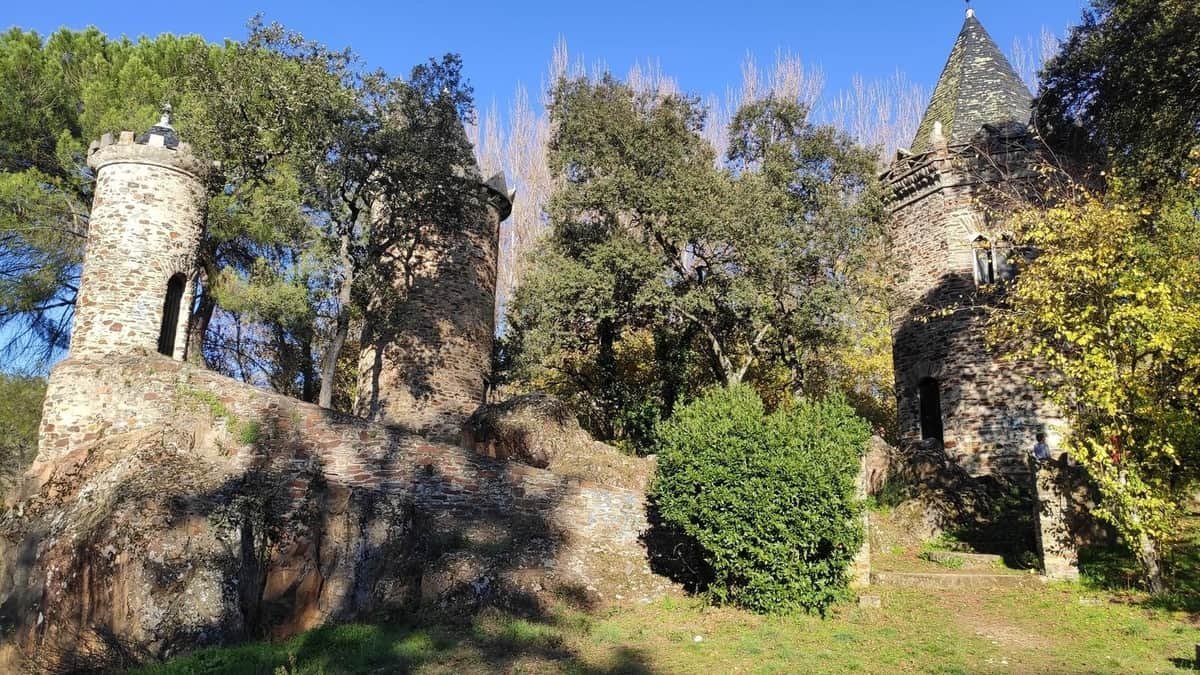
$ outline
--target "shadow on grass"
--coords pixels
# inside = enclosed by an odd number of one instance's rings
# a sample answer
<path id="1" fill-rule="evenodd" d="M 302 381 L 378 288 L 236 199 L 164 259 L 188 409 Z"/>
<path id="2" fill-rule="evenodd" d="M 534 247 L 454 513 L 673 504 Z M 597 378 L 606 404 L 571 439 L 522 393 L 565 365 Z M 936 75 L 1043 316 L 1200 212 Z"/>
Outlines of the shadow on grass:
<path id="1" fill-rule="evenodd" d="M 1164 574 L 1167 588 L 1165 592 L 1145 597 L 1143 603 L 1147 606 L 1168 611 L 1181 611 L 1200 616 L 1200 518 L 1193 517 L 1185 520 L 1178 536 L 1169 545 L 1164 557 Z M 1079 559 L 1081 576 L 1087 585 L 1096 589 L 1117 592 L 1141 592 L 1146 589 L 1140 566 L 1131 550 L 1122 545 L 1105 547 L 1085 547 L 1080 550 Z"/>
<path id="2" fill-rule="evenodd" d="M 571 633 L 578 631 L 587 618 L 570 614 L 536 620 L 523 618 L 498 610 L 489 610 L 469 620 L 445 618 L 429 622 L 410 621 L 402 624 L 349 624 L 323 627 L 278 643 L 261 642 L 232 647 L 203 649 L 179 659 L 135 672 L 144 675 L 178 675 L 204 673 L 227 673 L 231 675 L 296 675 L 312 673 L 390 673 L 411 672 L 428 665 L 468 672 L 506 672 L 524 667 L 600 675 L 612 673 L 648 674 L 653 672 L 646 664 L 646 655 L 637 649 L 621 648 L 603 666 L 585 661 L 567 644 Z"/>
<path id="3" fill-rule="evenodd" d="M 1183 670 L 1196 670 L 1200 669 L 1200 665 L 1197 665 L 1197 661 L 1193 659 L 1175 657 L 1168 659 L 1176 669 Z"/>

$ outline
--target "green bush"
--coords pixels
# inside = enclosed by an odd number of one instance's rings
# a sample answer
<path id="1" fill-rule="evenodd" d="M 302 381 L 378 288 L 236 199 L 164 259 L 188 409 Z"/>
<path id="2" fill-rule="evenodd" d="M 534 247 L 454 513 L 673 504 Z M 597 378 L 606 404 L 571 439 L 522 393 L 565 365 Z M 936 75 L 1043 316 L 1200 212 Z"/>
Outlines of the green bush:
<path id="1" fill-rule="evenodd" d="M 822 611 L 845 594 L 849 566 L 862 543 L 861 508 L 855 494 L 856 476 L 869 434 L 868 426 L 843 400 L 800 401 L 767 415 L 762 399 L 748 386 L 713 390 L 680 410 L 658 429 L 658 470 L 652 493 L 662 522 L 695 541 L 708 568 L 707 595 L 717 604 L 733 604 L 758 612 Z"/>
<path id="2" fill-rule="evenodd" d="M 45 379 L 0 373 L 0 490 L 7 488 L 15 477 L 22 473 L 32 462 L 37 452 L 38 433 L 46 384 Z"/>

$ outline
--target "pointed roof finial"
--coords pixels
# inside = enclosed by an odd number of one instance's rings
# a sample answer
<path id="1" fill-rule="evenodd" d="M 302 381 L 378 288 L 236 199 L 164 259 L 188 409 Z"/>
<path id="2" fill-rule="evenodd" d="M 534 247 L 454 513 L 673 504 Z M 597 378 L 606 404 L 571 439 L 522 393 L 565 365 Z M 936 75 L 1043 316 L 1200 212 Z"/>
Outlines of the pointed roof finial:
<path id="1" fill-rule="evenodd" d="M 161 114 L 159 122 L 156 126 L 168 129 L 172 129 L 171 123 L 172 107 L 170 103 L 164 102 L 161 108 Z"/>
<path id="2" fill-rule="evenodd" d="M 967 9 L 966 14 L 967 18 L 971 18 L 975 16 L 975 12 L 971 5 L 971 0 L 966 0 Z"/>
<path id="3" fill-rule="evenodd" d="M 952 48 L 911 146 L 914 153 L 923 153 L 932 149 L 930 141 L 935 121 L 942 121 L 944 135 L 951 146 L 968 143 L 985 124 L 1000 125 L 1012 122 L 1027 124 L 1030 118 L 1032 96 L 1011 64 L 978 19 L 969 13 Z"/>
<path id="4" fill-rule="evenodd" d="M 938 147 L 947 146 L 947 141 L 944 132 L 943 124 L 939 119 L 933 123 L 933 128 L 930 137 L 930 144 L 936 148 Z"/>

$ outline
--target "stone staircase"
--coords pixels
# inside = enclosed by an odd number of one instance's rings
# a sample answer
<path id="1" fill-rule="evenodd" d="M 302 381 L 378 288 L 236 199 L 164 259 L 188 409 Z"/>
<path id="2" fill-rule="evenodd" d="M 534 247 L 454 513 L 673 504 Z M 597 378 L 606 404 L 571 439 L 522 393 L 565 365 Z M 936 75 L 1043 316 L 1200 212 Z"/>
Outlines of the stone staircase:
<path id="1" fill-rule="evenodd" d="M 1009 588 L 1030 585 L 1040 579 L 1036 575 L 1015 573 L 993 573 L 978 571 L 950 572 L 913 572 L 871 571 L 871 586 L 927 589 L 932 590 Z"/>
<path id="2" fill-rule="evenodd" d="M 966 544 L 951 539 L 939 545 L 934 538 L 917 534 L 920 528 L 892 513 L 887 516 L 871 515 L 868 529 L 871 533 L 869 582 L 871 586 L 935 590 L 990 589 L 1012 588 L 1039 583 L 1040 578 L 1034 571 L 1009 567 L 1002 555 L 966 549 Z M 985 542 L 979 545 L 985 550 L 1004 550 L 1003 542 Z"/>

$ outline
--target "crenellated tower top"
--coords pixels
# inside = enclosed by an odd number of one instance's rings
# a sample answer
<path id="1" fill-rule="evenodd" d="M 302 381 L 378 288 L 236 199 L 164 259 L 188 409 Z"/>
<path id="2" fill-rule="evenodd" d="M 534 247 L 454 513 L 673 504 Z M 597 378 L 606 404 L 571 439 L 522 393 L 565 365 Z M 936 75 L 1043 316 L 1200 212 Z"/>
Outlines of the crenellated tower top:
<path id="1" fill-rule="evenodd" d="M 90 215 L 86 250 L 69 355 L 85 358 L 116 354 L 155 351 L 181 360 L 185 356 L 197 252 L 204 225 L 208 178 L 216 165 L 197 156 L 171 125 L 170 107 L 165 105 L 159 122 L 138 137 L 131 131 L 105 135 L 89 147 L 87 164 L 97 172 L 94 199 Z"/>

